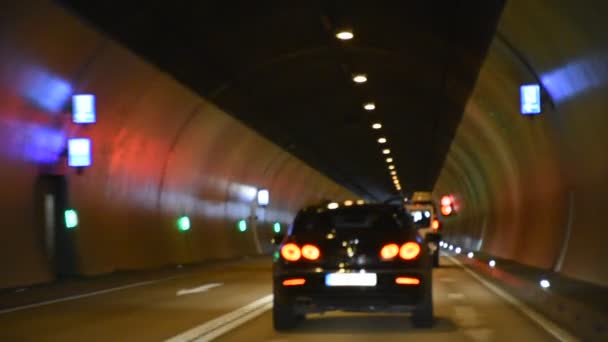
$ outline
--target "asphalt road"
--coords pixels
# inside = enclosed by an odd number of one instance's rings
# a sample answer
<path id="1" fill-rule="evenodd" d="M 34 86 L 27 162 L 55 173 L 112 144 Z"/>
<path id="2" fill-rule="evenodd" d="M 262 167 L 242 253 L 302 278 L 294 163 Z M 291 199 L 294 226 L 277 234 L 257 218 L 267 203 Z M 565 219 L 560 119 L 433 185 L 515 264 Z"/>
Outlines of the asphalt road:
<path id="1" fill-rule="evenodd" d="M 123 284 L 119 286 L 93 292 L 65 294 L 60 298 L 46 298 L 52 302 L 38 306 L 22 308 L 15 311 L 0 310 L 0 341 L 164 341 L 211 340 L 217 337 L 218 341 L 354 341 L 400 340 L 437 341 L 556 341 L 554 337 L 514 306 L 500 297 L 447 258 L 442 257 L 442 267 L 434 272 L 434 297 L 436 325 L 429 329 L 417 329 L 412 327 L 406 315 L 374 315 L 339 313 L 312 315 L 291 333 L 277 333 L 272 329 L 270 309 L 271 277 L 270 259 L 261 258 L 214 265 L 192 271 L 179 273 L 156 280 Z"/>

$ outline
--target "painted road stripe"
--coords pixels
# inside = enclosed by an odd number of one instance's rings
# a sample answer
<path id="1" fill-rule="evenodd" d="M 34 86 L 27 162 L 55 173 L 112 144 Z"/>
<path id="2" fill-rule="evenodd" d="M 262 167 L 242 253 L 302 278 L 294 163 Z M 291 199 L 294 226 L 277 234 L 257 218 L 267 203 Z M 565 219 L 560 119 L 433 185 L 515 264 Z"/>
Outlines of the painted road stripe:
<path id="1" fill-rule="evenodd" d="M 247 322 L 257 317 L 272 308 L 273 295 L 268 295 L 242 307 L 217 318 L 202 324 L 165 341 L 168 342 L 188 342 L 192 341 L 203 342 L 210 341 Z"/>
<path id="2" fill-rule="evenodd" d="M 449 298 L 447 299 L 457 300 L 461 300 L 465 298 L 465 295 L 461 293 L 448 293 L 447 297 Z"/>
<path id="3" fill-rule="evenodd" d="M 111 288 L 107 289 L 83 294 L 72 296 L 55 299 L 22 306 L 5 309 L 0 310 L 0 314 L 4 314 L 13 312 L 23 310 L 34 308 L 42 306 L 85 298 L 102 294 L 123 290 L 125 289 L 143 286 L 161 282 L 173 279 L 180 277 L 181 276 L 174 276 L 156 280 L 140 282 L 118 287 Z"/>
<path id="4" fill-rule="evenodd" d="M 554 323 L 549 320 L 528 307 L 522 302 L 498 287 L 484 279 L 473 271 L 466 267 L 458 260 L 450 256 L 446 256 L 449 260 L 458 265 L 466 272 L 487 288 L 503 299 L 511 304 L 521 312 L 544 329 L 558 340 L 563 341 L 579 341 L 579 340 L 566 331 L 562 329 Z"/>
<path id="5" fill-rule="evenodd" d="M 177 291 L 176 296 L 180 296 L 185 295 L 198 293 L 205 292 L 213 288 L 218 287 L 223 285 L 223 283 L 210 283 L 212 284 L 208 284 L 194 288 L 188 289 L 181 289 Z"/>

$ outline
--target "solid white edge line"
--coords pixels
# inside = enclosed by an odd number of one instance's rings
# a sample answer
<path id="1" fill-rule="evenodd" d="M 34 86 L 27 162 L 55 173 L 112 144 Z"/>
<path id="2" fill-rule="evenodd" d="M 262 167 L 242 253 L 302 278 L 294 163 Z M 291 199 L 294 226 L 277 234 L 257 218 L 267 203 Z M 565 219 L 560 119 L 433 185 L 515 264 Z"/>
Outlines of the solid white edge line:
<path id="1" fill-rule="evenodd" d="M 107 293 L 121 290 L 136 287 L 148 285 L 165 281 L 173 279 L 180 276 L 171 276 L 173 277 L 162 278 L 162 279 L 140 282 L 131 284 L 88 293 L 45 301 L 11 308 L 0 310 L 0 314 L 4 314 L 27 309 L 68 301 L 84 298 Z"/>
<path id="2" fill-rule="evenodd" d="M 271 294 L 263 297 L 235 310 L 190 329 L 180 334 L 166 340 L 166 342 L 202 341 L 209 336 L 215 335 L 214 331 L 220 329 L 224 330 L 224 326 L 230 325 L 231 328 L 223 332 L 222 334 L 235 327 L 242 324 L 269 309 L 272 305 L 273 295 Z M 219 334 L 214 337 L 220 336 Z"/>
<path id="3" fill-rule="evenodd" d="M 535 311 L 516 298 L 486 280 L 464 265 L 458 260 L 448 255 L 447 258 L 451 261 L 459 266 L 466 272 L 487 288 L 503 299 L 511 304 L 521 312 L 553 336 L 560 341 L 581 341 L 569 333 Z"/>

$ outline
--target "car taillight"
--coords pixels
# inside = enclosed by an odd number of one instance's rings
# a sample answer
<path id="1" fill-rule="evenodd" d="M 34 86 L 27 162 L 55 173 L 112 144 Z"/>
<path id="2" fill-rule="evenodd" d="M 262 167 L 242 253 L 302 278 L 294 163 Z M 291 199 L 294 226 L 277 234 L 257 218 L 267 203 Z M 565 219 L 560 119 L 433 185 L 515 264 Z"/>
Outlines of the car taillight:
<path id="1" fill-rule="evenodd" d="M 440 226 L 440 223 L 438 219 L 434 219 L 432 222 L 432 227 L 434 230 L 438 230 Z"/>
<path id="2" fill-rule="evenodd" d="M 282 282 L 283 286 L 300 286 L 305 284 L 306 283 L 306 279 L 302 278 L 293 278 L 291 279 L 287 279 Z"/>
<path id="3" fill-rule="evenodd" d="M 411 260 L 415 258 L 420 254 L 420 249 L 421 251 L 420 245 L 415 242 L 408 242 L 401 246 L 399 253 L 399 255 L 402 259 L 407 260 Z"/>
<path id="4" fill-rule="evenodd" d="M 419 285 L 420 283 L 420 279 L 412 277 L 398 277 L 395 279 L 395 283 L 399 285 Z"/>
<path id="5" fill-rule="evenodd" d="M 286 260 L 289 261 L 296 261 L 300 259 L 302 254 L 300 249 L 296 244 L 292 243 L 287 243 L 282 247 L 280 252 L 282 257 Z"/>
<path id="6" fill-rule="evenodd" d="M 319 249 L 315 246 L 313 245 L 307 244 L 302 247 L 301 252 L 302 256 L 306 259 L 311 260 L 316 260 L 320 257 L 320 253 Z"/>
<path id="7" fill-rule="evenodd" d="M 380 252 L 380 254 L 382 259 L 391 259 L 395 257 L 399 254 L 399 247 L 397 244 L 391 243 L 393 244 L 388 244 L 383 247 Z"/>

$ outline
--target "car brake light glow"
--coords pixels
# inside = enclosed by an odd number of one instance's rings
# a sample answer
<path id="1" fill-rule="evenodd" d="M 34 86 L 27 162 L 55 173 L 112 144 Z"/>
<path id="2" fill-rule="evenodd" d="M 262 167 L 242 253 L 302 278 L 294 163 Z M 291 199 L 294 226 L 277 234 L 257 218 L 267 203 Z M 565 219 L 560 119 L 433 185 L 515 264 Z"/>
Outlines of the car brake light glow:
<path id="1" fill-rule="evenodd" d="M 452 199 L 448 196 L 446 195 L 441 198 L 441 205 L 444 206 L 448 206 L 452 205 Z"/>
<path id="2" fill-rule="evenodd" d="M 415 242 L 406 242 L 400 249 L 400 250 L 399 254 L 402 259 L 407 260 L 411 260 L 417 257 L 420 253 L 420 245 Z"/>
<path id="3" fill-rule="evenodd" d="M 283 286 L 300 286 L 305 284 L 306 282 L 307 281 L 303 278 L 293 278 L 291 279 L 287 279 L 282 282 Z"/>
<path id="4" fill-rule="evenodd" d="M 434 219 L 432 222 L 432 228 L 436 230 L 439 229 L 440 225 L 439 221 L 438 219 Z"/>
<path id="5" fill-rule="evenodd" d="M 320 252 L 319 250 L 316 246 L 308 244 L 302 247 L 301 252 L 302 256 L 307 259 L 310 260 L 317 260 L 320 256 Z"/>
<path id="6" fill-rule="evenodd" d="M 393 244 L 388 244 L 384 246 L 381 250 L 380 254 L 382 259 L 391 259 L 395 257 L 399 254 L 399 247 L 397 244 L 391 243 Z"/>
<path id="7" fill-rule="evenodd" d="M 292 243 L 288 243 L 281 248 L 281 255 L 285 260 L 290 261 L 296 261 L 300 259 L 301 255 L 301 251 L 299 247 L 296 244 Z"/>
<path id="8" fill-rule="evenodd" d="M 451 206 L 442 206 L 441 209 L 441 213 L 445 216 L 449 216 L 452 212 L 453 210 Z"/>
<path id="9" fill-rule="evenodd" d="M 420 283 L 420 279 L 412 277 L 398 277 L 395 279 L 395 283 L 401 285 L 419 285 Z"/>

